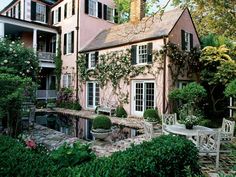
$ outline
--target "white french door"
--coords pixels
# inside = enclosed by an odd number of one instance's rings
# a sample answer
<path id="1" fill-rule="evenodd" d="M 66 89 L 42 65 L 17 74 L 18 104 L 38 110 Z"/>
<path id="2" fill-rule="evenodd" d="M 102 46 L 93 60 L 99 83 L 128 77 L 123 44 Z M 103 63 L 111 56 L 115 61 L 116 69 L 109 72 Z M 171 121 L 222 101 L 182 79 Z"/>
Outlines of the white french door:
<path id="1" fill-rule="evenodd" d="M 87 108 L 95 108 L 99 103 L 99 95 L 100 97 L 99 91 L 99 87 L 98 83 L 97 83 L 93 81 L 89 82 L 87 82 L 86 85 L 86 92 L 87 90 L 86 94 L 87 92 L 86 97 L 86 102 Z"/>
<path id="2" fill-rule="evenodd" d="M 132 106 L 132 114 L 136 115 L 137 116 L 143 116 L 143 112 L 147 109 L 155 108 L 155 86 L 154 81 L 133 81 L 133 86 L 132 91 L 133 89 L 132 99 L 133 97 Z"/>

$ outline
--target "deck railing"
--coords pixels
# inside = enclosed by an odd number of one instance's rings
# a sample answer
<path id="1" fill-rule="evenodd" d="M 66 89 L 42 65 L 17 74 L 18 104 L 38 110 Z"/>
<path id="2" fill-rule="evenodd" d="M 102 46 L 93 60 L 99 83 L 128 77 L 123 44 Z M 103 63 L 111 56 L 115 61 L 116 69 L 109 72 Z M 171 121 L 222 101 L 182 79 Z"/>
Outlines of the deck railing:
<path id="1" fill-rule="evenodd" d="M 37 54 L 39 61 L 44 62 L 54 63 L 55 53 L 47 52 L 37 52 Z"/>
<path id="2" fill-rule="evenodd" d="M 55 99 L 57 96 L 57 91 L 55 90 L 37 90 L 36 95 L 37 99 Z"/>

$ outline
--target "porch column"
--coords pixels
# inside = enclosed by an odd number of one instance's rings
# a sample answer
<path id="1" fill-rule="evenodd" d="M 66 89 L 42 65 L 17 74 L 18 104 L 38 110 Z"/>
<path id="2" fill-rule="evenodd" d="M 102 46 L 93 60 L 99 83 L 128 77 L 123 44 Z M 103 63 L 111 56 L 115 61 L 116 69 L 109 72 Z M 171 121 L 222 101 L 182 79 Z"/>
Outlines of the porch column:
<path id="1" fill-rule="evenodd" d="M 37 50 L 37 29 L 34 29 L 33 32 L 33 48 L 36 53 Z"/>
<path id="2" fill-rule="evenodd" d="M 55 50 L 56 56 L 58 52 L 58 48 L 59 44 L 57 43 L 61 42 L 59 40 L 59 34 L 56 34 L 56 52 Z"/>
<path id="3" fill-rule="evenodd" d="M 2 22 L 0 22 L 0 38 L 3 38 L 5 35 L 5 24 Z"/>

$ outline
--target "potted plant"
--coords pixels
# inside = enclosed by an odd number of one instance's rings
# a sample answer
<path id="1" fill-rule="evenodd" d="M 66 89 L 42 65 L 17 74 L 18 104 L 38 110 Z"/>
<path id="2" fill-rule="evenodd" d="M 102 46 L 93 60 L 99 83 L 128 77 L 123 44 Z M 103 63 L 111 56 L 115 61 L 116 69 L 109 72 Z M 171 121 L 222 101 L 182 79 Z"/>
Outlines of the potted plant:
<path id="1" fill-rule="evenodd" d="M 106 116 L 97 116 L 93 121 L 92 129 L 91 132 L 95 139 L 98 139 L 103 140 L 110 134 L 112 130 L 111 129 L 112 124 L 110 119 Z"/>
<path id="2" fill-rule="evenodd" d="M 147 109 L 146 111 L 145 109 L 143 116 L 146 122 L 147 121 L 152 123 L 156 123 L 160 122 L 160 117 L 157 110 L 153 109 Z"/>
<path id="3" fill-rule="evenodd" d="M 193 129 L 193 127 L 195 124 L 196 126 L 199 120 L 197 116 L 191 115 L 189 115 L 185 117 L 182 121 L 183 124 L 184 122 L 186 129 Z"/>

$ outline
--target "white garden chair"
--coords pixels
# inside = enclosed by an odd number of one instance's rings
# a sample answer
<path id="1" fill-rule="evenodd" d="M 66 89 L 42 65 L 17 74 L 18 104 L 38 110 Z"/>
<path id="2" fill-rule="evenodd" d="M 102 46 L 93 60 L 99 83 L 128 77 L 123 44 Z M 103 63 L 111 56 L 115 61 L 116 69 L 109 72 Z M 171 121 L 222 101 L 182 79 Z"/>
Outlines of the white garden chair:
<path id="1" fill-rule="evenodd" d="M 144 129 L 145 137 L 148 139 L 150 139 L 154 137 L 154 128 L 152 123 L 144 121 Z"/>
<path id="2" fill-rule="evenodd" d="M 162 117 L 162 133 L 165 134 L 169 134 L 169 132 L 165 130 L 167 124 L 168 125 L 173 125 L 178 123 L 177 120 L 177 114 L 175 113 L 173 114 L 163 114 Z"/>
<path id="3" fill-rule="evenodd" d="M 224 118 L 223 119 L 221 130 L 221 141 L 224 143 L 230 142 L 233 138 L 235 125 L 235 121 L 231 121 Z"/>
<path id="4" fill-rule="evenodd" d="M 220 132 L 218 131 L 198 131 L 197 136 L 196 145 L 199 151 L 199 155 L 202 156 L 216 156 L 216 169 L 220 168 L 219 167 L 219 162 L 220 144 Z"/>

